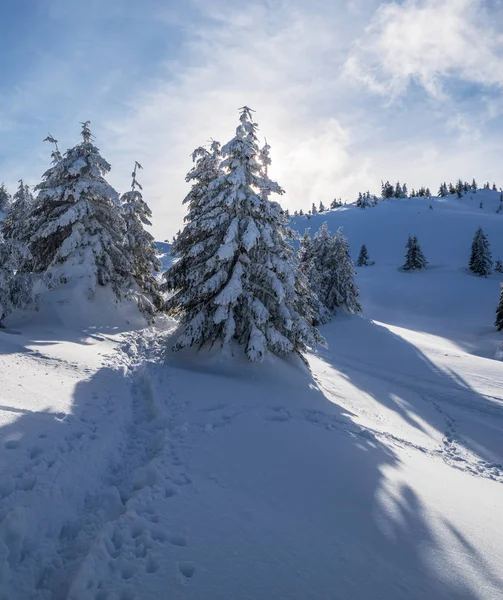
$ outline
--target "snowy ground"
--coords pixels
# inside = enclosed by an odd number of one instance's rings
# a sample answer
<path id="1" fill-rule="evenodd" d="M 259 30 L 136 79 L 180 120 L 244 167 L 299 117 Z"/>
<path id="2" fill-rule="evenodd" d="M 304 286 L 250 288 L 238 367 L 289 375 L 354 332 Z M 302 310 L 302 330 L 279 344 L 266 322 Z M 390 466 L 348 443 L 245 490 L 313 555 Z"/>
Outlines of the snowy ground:
<path id="1" fill-rule="evenodd" d="M 472 236 L 479 223 L 478 200 L 472 211 L 450 201 L 418 215 L 415 206 L 390 203 L 367 211 L 339 210 L 324 216 L 333 230 L 342 223 L 355 253 L 364 241 L 377 265 L 358 271 L 364 309 L 363 317 L 339 316 L 322 330 L 330 346 L 308 355 L 309 369 L 298 360 L 269 359 L 262 365 L 249 365 L 239 353 L 165 354 L 172 326 L 168 320 L 158 329 L 134 330 L 135 325 L 82 328 L 50 315 L 11 321 L 9 331 L 0 331 L 0 499 L 0 600 L 267 599 L 503 599 L 503 364 L 493 358 L 501 338 L 492 326 L 500 276 L 478 279 L 463 272 Z M 398 271 L 409 226 L 418 237 L 433 267 L 425 273 L 408 274 Z M 503 243 L 497 236 L 503 216 L 487 210 L 482 225 L 503 256 Z"/>

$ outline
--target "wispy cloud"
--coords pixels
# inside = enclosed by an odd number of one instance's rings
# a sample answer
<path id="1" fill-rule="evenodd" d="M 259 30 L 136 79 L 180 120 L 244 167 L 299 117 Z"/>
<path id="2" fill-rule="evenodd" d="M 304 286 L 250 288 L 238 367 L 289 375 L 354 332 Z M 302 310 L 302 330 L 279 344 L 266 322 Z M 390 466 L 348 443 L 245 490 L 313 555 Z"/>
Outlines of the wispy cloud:
<path id="1" fill-rule="evenodd" d="M 412 81 L 418 82 L 433 96 L 439 99 L 445 99 L 444 78 L 453 77 L 485 85 L 503 86 L 503 39 L 494 10 L 489 13 L 484 2 L 477 0 L 410 0 L 404 3 L 387 3 L 380 6 L 372 20 L 355 46 L 354 52 L 346 64 L 346 70 L 374 91 L 394 97 L 404 93 Z"/>
<path id="2" fill-rule="evenodd" d="M 77 141 L 79 121 L 91 118 L 100 148 L 113 167 L 111 182 L 120 189 L 127 189 L 134 159 L 144 164 L 142 185 L 155 214 L 155 234 L 160 237 L 170 236 L 180 227 L 185 210 L 181 202 L 188 189 L 183 178 L 191 166 L 190 151 L 212 138 L 225 142 L 234 134 L 238 107 L 246 104 L 255 109 L 262 134 L 272 146 L 272 174 L 287 191 L 281 202 L 291 210 L 337 197 L 353 199 L 359 190 L 377 189 L 381 178 L 405 181 L 412 187 L 438 184 L 439 180 L 460 177 L 496 178 L 500 171 L 498 153 L 503 103 L 502 37 L 495 27 L 500 15 L 477 0 L 423 0 L 383 4 L 373 0 L 354 0 L 350 3 L 327 0 L 257 0 L 253 1 L 195 0 L 185 3 L 146 0 L 140 12 L 131 0 L 119 0 L 94 19 L 92 9 L 74 31 L 78 15 L 76 4 L 51 0 L 50 29 L 61 29 L 63 39 L 52 37 L 30 69 L 19 74 L 16 88 L 1 91 L 0 127 L 3 131 L 2 179 L 35 181 L 47 164 L 48 152 L 39 141 L 50 131 L 61 140 L 63 149 Z"/>

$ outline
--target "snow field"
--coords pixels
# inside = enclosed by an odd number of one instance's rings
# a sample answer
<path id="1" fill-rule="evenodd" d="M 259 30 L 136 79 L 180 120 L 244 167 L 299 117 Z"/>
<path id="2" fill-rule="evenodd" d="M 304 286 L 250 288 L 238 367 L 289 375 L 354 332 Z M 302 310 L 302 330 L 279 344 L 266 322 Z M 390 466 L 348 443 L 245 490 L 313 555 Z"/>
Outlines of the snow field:
<path id="1" fill-rule="evenodd" d="M 104 297 L 79 307 L 77 320 L 72 293 L 0 330 L 0 600 L 52 600 L 257 599 L 498 600 L 503 597 L 503 366 L 494 357 L 501 341 L 492 324 L 501 274 L 479 279 L 465 272 L 472 236 L 480 223 L 489 237 L 495 258 L 503 251 L 496 194 L 477 192 L 475 200 L 431 200 L 396 200 L 363 211 L 349 207 L 297 222 L 297 228 L 327 221 L 332 233 L 342 224 L 354 257 L 364 242 L 376 266 L 357 269 L 363 316 L 338 316 L 321 330 L 330 346 L 310 352 L 306 361 L 269 357 L 261 364 L 250 364 L 239 347 L 170 353 L 174 323 L 166 318 L 150 329 L 135 320 L 132 312 L 106 311 Z M 400 273 L 408 233 L 416 234 L 432 267 L 420 273 Z M 484 210 L 477 208 L 484 193 Z"/>

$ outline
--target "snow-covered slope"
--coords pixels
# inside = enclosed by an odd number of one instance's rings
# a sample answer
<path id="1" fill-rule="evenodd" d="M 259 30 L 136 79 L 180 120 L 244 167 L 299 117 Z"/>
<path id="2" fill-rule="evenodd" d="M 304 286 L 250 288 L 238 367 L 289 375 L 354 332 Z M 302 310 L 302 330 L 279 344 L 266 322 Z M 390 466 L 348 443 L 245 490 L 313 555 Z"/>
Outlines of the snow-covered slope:
<path id="1" fill-rule="evenodd" d="M 168 349 L 173 323 L 166 319 L 155 329 L 122 331 L 117 318 L 115 328 L 73 329 L 57 320 L 11 320 L 9 331 L 0 331 L 1 388 L 0 393 L 0 598 L 49 600 L 252 599 L 262 598 L 388 600 L 473 599 L 496 600 L 503 597 L 503 363 L 492 359 L 499 339 L 492 326 L 500 274 L 481 280 L 464 272 L 473 233 L 480 223 L 497 253 L 502 252 L 500 217 L 487 199 L 479 210 L 479 191 L 470 208 L 469 200 L 437 202 L 414 200 L 394 201 L 363 211 L 350 207 L 297 223 L 299 229 L 327 220 L 332 231 L 342 224 L 356 254 L 364 242 L 377 265 L 357 271 L 364 313 L 355 317 L 340 315 L 322 330 L 330 346 L 308 354 L 309 368 L 299 360 L 267 359 L 262 365 L 250 365 L 239 351 L 172 354 Z M 416 234 L 432 267 L 424 273 L 398 272 L 408 232 Z"/>
<path id="2" fill-rule="evenodd" d="M 480 225 L 489 238 L 494 259 L 503 258 L 503 212 L 496 213 L 501 193 L 490 190 L 481 190 L 459 199 L 455 196 L 428 199 L 424 198 L 393 199 L 379 203 L 374 207 L 363 210 L 351 205 L 310 217 L 293 218 L 292 227 L 303 233 L 308 226 L 313 234 L 324 221 L 333 233 L 341 226 L 349 241 L 355 263 L 361 245 L 365 243 L 375 266 L 358 268 L 357 283 L 360 289 L 364 316 L 382 322 L 446 337 L 472 353 L 493 357 L 501 341 L 493 325 L 503 274 L 495 272 L 486 279 L 475 276 L 467 270 L 471 244 L 476 230 Z M 404 262 L 406 241 L 409 234 L 416 235 L 429 264 L 427 271 L 410 273 L 399 271 Z"/>
<path id="3" fill-rule="evenodd" d="M 157 247 L 159 254 L 159 258 L 161 262 L 163 271 L 164 270 L 168 269 L 171 264 L 172 264 L 173 258 L 171 255 L 171 244 L 167 242 L 156 242 Z"/>

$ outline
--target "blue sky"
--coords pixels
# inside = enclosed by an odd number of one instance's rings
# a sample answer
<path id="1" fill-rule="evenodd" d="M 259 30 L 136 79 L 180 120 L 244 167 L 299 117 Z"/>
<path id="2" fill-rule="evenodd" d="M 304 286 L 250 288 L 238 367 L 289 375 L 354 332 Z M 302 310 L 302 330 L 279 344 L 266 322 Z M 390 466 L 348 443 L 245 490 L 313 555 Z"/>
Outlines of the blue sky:
<path id="1" fill-rule="evenodd" d="M 501 141 L 503 130 L 503 38 L 497 26 L 503 22 L 503 3 L 472 0 L 415 0 L 387 4 L 370 0 L 250 0 L 133 1 L 129 0 L 20 0 L 1 4 L 0 16 L 3 27 L 0 57 L 0 177 L 13 189 L 20 177 L 35 185 L 48 164 L 50 149 L 42 141 L 49 132 L 59 139 L 62 150 L 78 142 L 79 121 L 91 120 L 96 142 L 112 166 L 110 181 L 121 191 L 127 189 L 133 160 L 143 163 L 142 180 L 146 197 L 154 211 L 154 232 L 160 240 L 171 236 L 181 225 L 185 209 L 181 202 L 187 190 L 183 175 L 191 168 L 190 152 L 213 137 L 225 143 L 232 135 L 237 122 L 237 108 L 245 103 L 255 109 L 260 130 L 272 147 L 272 174 L 287 191 L 281 202 L 292 210 L 338 196 L 352 201 L 359 190 L 378 191 L 381 179 L 406 181 L 410 189 L 424 184 L 436 189 L 441 179 L 474 178 L 503 184 Z"/>

